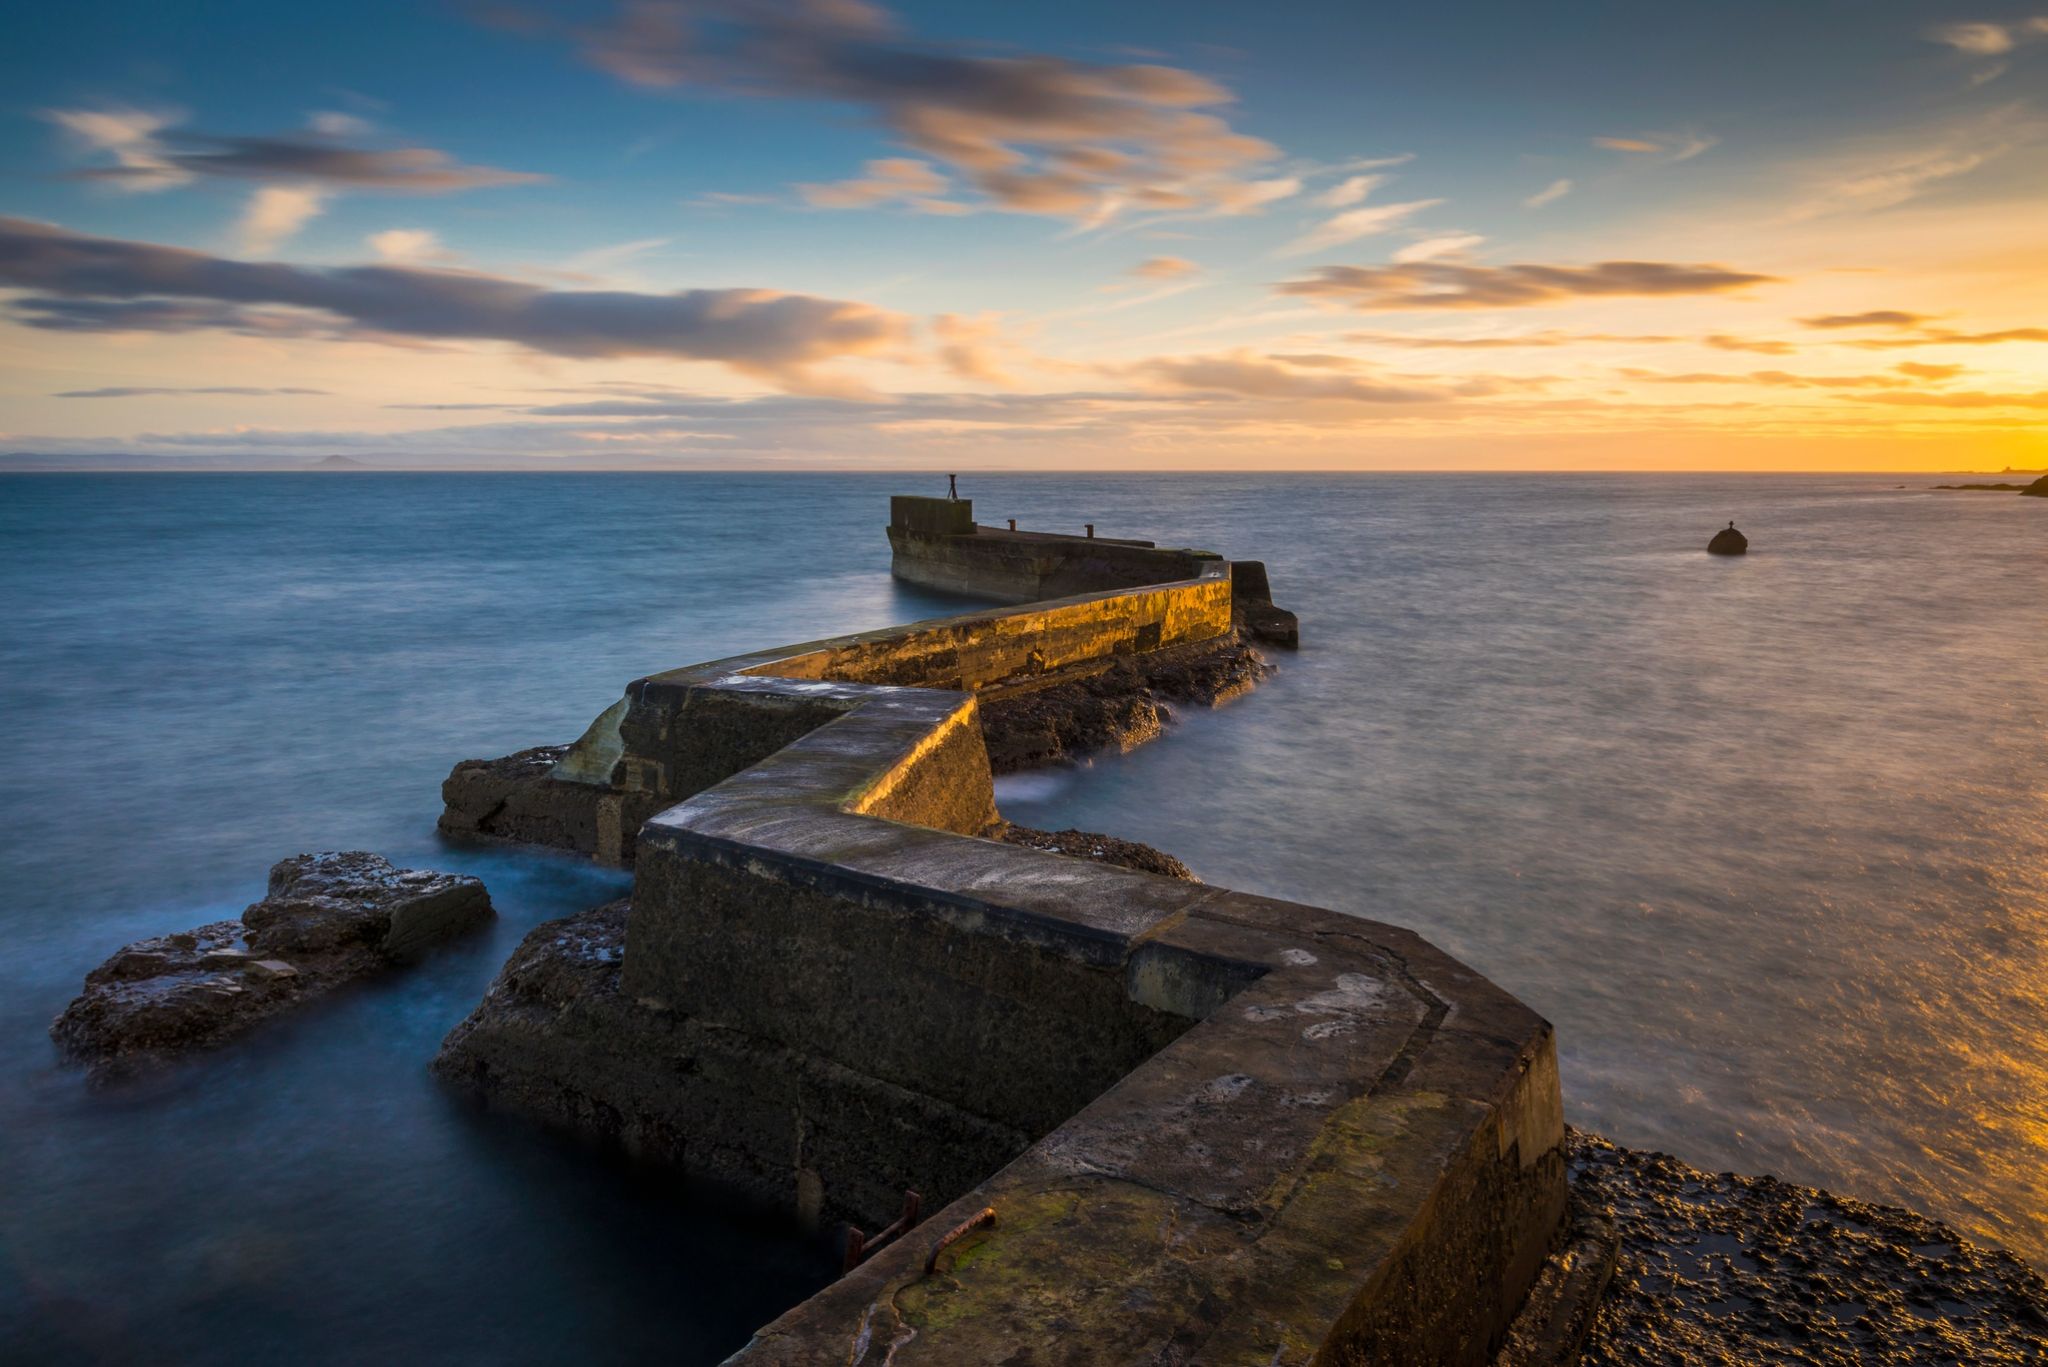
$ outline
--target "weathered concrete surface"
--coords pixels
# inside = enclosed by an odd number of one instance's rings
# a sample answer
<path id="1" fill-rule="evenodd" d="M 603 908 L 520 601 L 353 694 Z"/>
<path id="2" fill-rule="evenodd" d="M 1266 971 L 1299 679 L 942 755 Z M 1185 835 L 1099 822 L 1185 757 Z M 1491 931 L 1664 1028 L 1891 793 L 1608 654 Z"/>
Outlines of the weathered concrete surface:
<path id="1" fill-rule="evenodd" d="M 85 991 L 52 1023 L 51 1034 L 67 1056 L 88 1066 L 96 1078 L 107 1078 L 234 1038 L 282 1011 L 415 956 L 436 943 L 488 920 L 494 913 L 482 882 L 467 876 L 397 869 L 373 853 L 349 852 L 300 855 L 280 862 L 271 870 L 267 896 L 244 911 L 240 921 L 224 921 L 127 945 L 86 976 Z"/>
<path id="2" fill-rule="evenodd" d="M 1200 881 L 1182 860 L 1150 846 L 1106 835 L 1069 828 L 1058 831 L 1047 831 L 1006 822 L 993 835 L 1002 842 L 1076 858 L 1094 860 L 1186 882 Z"/>
<path id="3" fill-rule="evenodd" d="M 1590 1367 L 1746 1367 L 1757 1362 L 1819 1367 L 2048 1363 L 2048 1284 L 2012 1254 L 1975 1245 L 1944 1224 L 1895 1208 L 1871 1205 L 1765 1177 L 1705 1173 L 1665 1155 L 1619 1148 L 1596 1136 L 1573 1132 L 1567 1141 L 1575 1201 L 1613 1221 L 1621 1239 L 1616 1274 L 1596 1312 L 1583 1360 Z"/>

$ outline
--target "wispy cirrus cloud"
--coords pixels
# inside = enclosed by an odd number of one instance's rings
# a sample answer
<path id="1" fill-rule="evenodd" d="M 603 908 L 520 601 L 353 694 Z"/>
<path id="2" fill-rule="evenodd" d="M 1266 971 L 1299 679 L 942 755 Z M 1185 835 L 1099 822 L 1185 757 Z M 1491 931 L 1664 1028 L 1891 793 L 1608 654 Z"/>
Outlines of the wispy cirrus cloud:
<path id="1" fill-rule="evenodd" d="M 807 203 L 818 208 L 853 209 L 897 205 L 922 214 L 959 215 L 973 212 L 969 205 L 947 198 L 953 188 L 950 180 L 925 161 L 909 158 L 889 158 L 867 161 L 864 177 L 823 184 L 806 183 L 797 185 L 798 192 Z"/>
<path id="2" fill-rule="evenodd" d="M 1273 255 L 1277 257 L 1299 256 L 1325 250 L 1360 238 L 1381 234 L 1398 227 L 1417 214 L 1445 203 L 1440 199 L 1425 199 L 1349 210 L 1331 217 L 1276 250 Z"/>
<path id="3" fill-rule="evenodd" d="M 1674 164 L 1688 161 L 1703 154 L 1718 145 L 1718 138 L 1692 130 L 1667 133 L 1661 132 L 1635 136 L 1602 136 L 1591 139 L 1594 146 L 1639 157 L 1655 157 L 1665 164 Z"/>
<path id="4" fill-rule="evenodd" d="M 1925 36 L 1929 41 L 1947 46 L 1964 55 L 1979 57 L 1995 57 L 2010 53 L 2024 42 L 2048 36 L 2048 14 L 2009 23 L 1995 22 L 1958 22 L 1939 25 L 1927 31 Z"/>
<path id="5" fill-rule="evenodd" d="M 1404 264 L 1461 255 L 1483 244 L 1486 240 L 1482 235 L 1470 233 L 1448 233 L 1426 237 L 1396 250 L 1391 257 L 1392 262 Z"/>
<path id="6" fill-rule="evenodd" d="M 1529 196 L 1522 201 L 1523 207 L 1533 209 L 1543 207 L 1561 199 L 1571 192 L 1575 183 L 1569 178 L 1560 178 L 1553 181 L 1543 189 Z"/>
<path id="7" fill-rule="evenodd" d="M 1198 273 L 1201 269 L 1198 264 L 1185 258 L 1174 256 L 1157 256 L 1145 260 L 1130 268 L 1126 273 L 1135 278 L 1147 280 L 1165 280 L 1181 278 Z"/>
<path id="8" fill-rule="evenodd" d="M 1947 123 L 1912 140 L 1863 140 L 1848 151 L 1816 159 L 1795 168 L 1801 189 L 1783 216 L 1786 222 L 1800 222 L 1838 214 L 1874 212 L 1902 205 L 2048 136 L 2048 123 L 2025 104 L 2010 103 L 1989 113 Z"/>
<path id="9" fill-rule="evenodd" d="M 1586 344 L 1660 344 L 1686 341 L 1687 337 L 1667 334 L 1623 334 L 1542 330 L 1537 332 L 1491 336 L 1453 336 L 1375 331 L 1344 333 L 1344 339 L 1353 342 L 1421 350 L 1489 350 L 1557 347 Z"/>
<path id="10" fill-rule="evenodd" d="M 384 265 L 330 268 L 238 261 L 155 244 L 89 236 L 26 220 L 0 217 L 0 287 L 33 292 L 9 302 L 11 315 L 28 326 L 74 330 L 288 329 L 296 318 L 306 330 L 377 340 L 433 339 L 507 342 L 535 352 L 572 357 L 656 356 L 713 362 L 790 387 L 813 386 L 810 367 L 834 359 L 900 351 L 908 337 L 908 319 L 866 304 L 756 289 L 695 289 L 666 294 L 554 290 L 487 274 Z"/>
<path id="11" fill-rule="evenodd" d="M 996 209 L 1100 223 L 1123 212 L 1251 212 L 1267 200 L 1248 190 L 1246 171 L 1279 155 L 1271 142 L 1236 131 L 1217 111 L 1233 101 L 1230 90 L 1188 70 L 1153 64 L 1102 65 L 1052 55 L 992 56 L 910 36 L 887 12 L 857 0 L 799 3 L 788 0 L 635 0 L 594 26 L 528 15 L 522 27 L 574 41 L 587 61 L 631 84 L 658 89 L 697 89 L 781 98 L 831 100 L 864 110 L 897 141 L 959 174 Z"/>
<path id="12" fill-rule="evenodd" d="M 1943 383 L 1962 373 L 1964 367 L 1922 365 L 1904 363 L 1885 373 L 1844 375 L 1838 374 L 1803 374 L 1778 370 L 1760 370 L 1741 373 L 1702 372 L 1672 373 L 1636 368 L 1622 368 L 1616 372 L 1628 379 L 1665 384 L 1758 386 L 1784 388 L 1857 389 L 1883 389 L 1908 387 L 1916 383 Z"/>
<path id="13" fill-rule="evenodd" d="M 1387 311 L 1529 307 L 1555 304 L 1586 297 L 1670 296 L 1726 293 L 1777 281 L 1778 277 L 1711 264 L 1611 261 L 1582 266 L 1530 264 L 1492 266 L 1466 262 L 1430 261 L 1380 267 L 1324 266 L 1306 278 L 1275 284 L 1275 292 L 1321 299 L 1361 311 Z"/>

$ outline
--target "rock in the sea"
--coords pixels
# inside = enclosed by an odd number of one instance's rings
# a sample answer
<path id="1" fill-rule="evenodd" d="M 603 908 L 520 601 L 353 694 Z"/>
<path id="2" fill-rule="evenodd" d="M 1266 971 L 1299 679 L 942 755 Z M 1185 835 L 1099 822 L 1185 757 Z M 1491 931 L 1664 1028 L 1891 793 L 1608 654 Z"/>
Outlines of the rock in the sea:
<path id="1" fill-rule="evenodd" d="M 1264 659 L 1234 631 L 1221 638 L 1113 660 L 1103 668 L 1034 688 L 996 689 L 982 694 L 981 722 L 992 771 L 1004 774 L 1070 761 L 1094 752 L 1125 752 L 1159 736 L 1170 717 L 1168 702 L 1214 707 L 1251 690 L 1270 670 Z"/>
<path id="2" fill-rule="evenodd" d="M 1735 528 L 1735 524 L 1731 521 L 1726 528 L 1717 532 L 1708 543 L 1707 549 L 1709 553 L 1719 555 L 1744 555 L 1748 548 L 1748 539 Z"/>
<path id="3" fill-rule="evenodd" d="M 2044 475 L 2020 491 L 2023 496 L 2032 496 L 2048 498 L 2048 475 Z"/>
<path id="4" fill-rule="evenodd" d="M 65 1054 L 102 1078 L 223 1042 L 291 1006 L 413 957 L 431 945 L 489 920 L 495 913 L 483 884 L 475 877 L 396 868 L 376 854 L 358 851 L 301 854 L 273 866 L 265 898 L 247 908 L 239 921 L 223 921 L 125 946 L 86 976 L 85 989 L 52 1024 L 51 1033 Z"/>

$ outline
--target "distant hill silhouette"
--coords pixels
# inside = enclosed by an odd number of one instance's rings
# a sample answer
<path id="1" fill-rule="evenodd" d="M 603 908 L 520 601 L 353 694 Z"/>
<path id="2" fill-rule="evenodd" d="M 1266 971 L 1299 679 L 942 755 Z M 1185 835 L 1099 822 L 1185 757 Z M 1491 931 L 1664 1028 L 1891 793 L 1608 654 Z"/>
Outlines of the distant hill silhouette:
<path id="1" fill-rule="evenodd" d="M 340 454 L 333 454 L 314 462 L 310 468 L 333 470 L 365 470 L 373 468 L 365 463 Z"/>

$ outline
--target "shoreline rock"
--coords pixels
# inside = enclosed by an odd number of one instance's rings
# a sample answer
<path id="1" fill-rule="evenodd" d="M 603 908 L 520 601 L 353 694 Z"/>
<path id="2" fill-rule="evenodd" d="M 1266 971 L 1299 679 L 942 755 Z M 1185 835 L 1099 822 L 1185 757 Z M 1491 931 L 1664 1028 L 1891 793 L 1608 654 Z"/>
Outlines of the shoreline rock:
<path id="1" fill-rule="evenodd" d="M 266 897 L 246 908 L 241 917 L 130 943 L 86 975 L 84 990 L 54 1021 L 49 1032 L 67 1059 L 84 1064 L 94 1080 L 105 1080 L 236 1038 L 272 1016 L 409 959 L 448 937 L 473 928 L 496 915 L 483 884 L 471 876 L 397 869 L 379 855 L 354 851 L 304 854 L 279 862 L 270 872 Z"/>
<path id="2" fill-rule="evenodd" d="M 1594 1314 L 1581 1361 L 1587 1367 L 1656 1363 L 1684 1367 L 1723 1367 L 1764 1362 L 1787 1364 L 2021 1363 L 2048 1360 L 2048 1283 L 2014 1254 L 1974 1244 L 1945 1224 L 1900 1208 L 1869 1204 L 1771 1178 L 1706 1173 L 1664 1154 L 1627 1149 L 1573 1129 L 1566 1145 L 1575 1202 L 1583 1213 L 1610 1221 L 1620 1242 L 1615 1270 Z"/>

